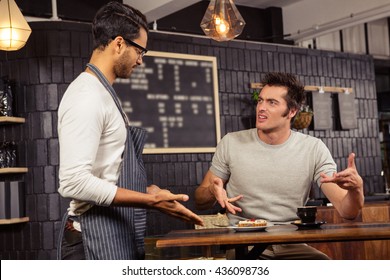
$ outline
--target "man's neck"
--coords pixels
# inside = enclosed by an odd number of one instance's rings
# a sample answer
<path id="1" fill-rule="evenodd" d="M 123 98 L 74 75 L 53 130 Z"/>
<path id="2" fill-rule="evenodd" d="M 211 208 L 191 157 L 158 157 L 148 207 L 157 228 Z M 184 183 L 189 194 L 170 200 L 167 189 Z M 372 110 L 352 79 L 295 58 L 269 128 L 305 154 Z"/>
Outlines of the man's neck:
<path id="1" fill-rule="evenodd" d="M 280 131 L 266 131 L 258 129 L 257 131 L 258 133 L 259 138 L 265 143 L 271 145 L 278 145 L 282 144 L 288 140 L 291 134 L 291 129 L 284 129 Z"/>
<path id="2" fill-rule="evenodd" d="M 90 63 L 94 65 L 100 70 L 111 85 L 113 84 L 116 78 L 114 73 L 112 69 L 113 69 L 111 62 L 112 59 L 108 59 L 104 51 L 95 50 L 93 53 L 89 62 Z M 90 74 L 95 75 L 88 67 L 85 71 Z"/>

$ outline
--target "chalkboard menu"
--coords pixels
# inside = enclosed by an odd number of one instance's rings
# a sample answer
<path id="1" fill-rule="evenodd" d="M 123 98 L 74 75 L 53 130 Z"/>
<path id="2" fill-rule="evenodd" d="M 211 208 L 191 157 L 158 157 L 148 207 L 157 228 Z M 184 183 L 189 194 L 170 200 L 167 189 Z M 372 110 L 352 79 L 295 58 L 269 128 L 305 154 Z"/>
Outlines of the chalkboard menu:
<path id="1" fill-rule="evenodd" d="M 219 109 L 216 58 L 212 57 L 150 51 L 143 59 L 143 65 L 136 68 L 129 79 L 117 79 L 113 85 L 132 126 L 137 126 L 146 129 L 148 133 L 144 153 L 181 153 L 214 152 L 216 145 L 220 139 Z"/>

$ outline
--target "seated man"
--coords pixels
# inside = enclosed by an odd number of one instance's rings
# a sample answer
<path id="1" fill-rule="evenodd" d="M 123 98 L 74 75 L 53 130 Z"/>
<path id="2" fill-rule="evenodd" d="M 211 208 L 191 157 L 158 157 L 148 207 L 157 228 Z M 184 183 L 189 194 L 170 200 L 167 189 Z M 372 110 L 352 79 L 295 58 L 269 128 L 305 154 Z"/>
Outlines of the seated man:
<path id="1" fill-rule="evenodd" d="M 256 112 L 256 128 L 230 133 L 223 137 L 219 144 L 212 160 L 212 165 L 195 193 L 196 204 L 198 209 L 210 208 L 217 202 L 227 211 L 231 226 L 235 225 L 241 220 L 246 219 L 259 218 L 278 223 L 289 222 L 297 219 L 296 211 L 298 207 L 305 205 L 308 199 L 312 181 L 316 181 L 318 185 L 343 218 L 354 219 L 358 214 L 364 203 L 363 181 L 356 169 L 353 152 L 349 155 L 347 168 L 340 172 L 336 172 L 336 165 L 328 149 L 320 139 L 291 130 L 290 123 L 299 110 L 305 99 L 304 88 L 293 75 L 282 73 L 268 73 L 262 81 L 263 87 L 259 95 Z M 305 244 L 270 245 L 259 257 L 269 259 L 329 259 L 326 255 Z"/>

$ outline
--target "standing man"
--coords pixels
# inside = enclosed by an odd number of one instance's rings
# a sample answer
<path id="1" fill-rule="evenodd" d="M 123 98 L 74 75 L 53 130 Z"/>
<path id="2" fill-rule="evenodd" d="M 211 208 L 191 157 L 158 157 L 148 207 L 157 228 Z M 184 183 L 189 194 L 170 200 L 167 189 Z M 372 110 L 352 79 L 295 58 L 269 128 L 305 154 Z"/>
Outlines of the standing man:
<path id="1" fill-rule="evenodd" d="M 178 202 L 188 200 L 188 196 L 183 194 L 173 194 L 167 190 L 162 190 L 156 185 L 147 186 L 146 174 L 142 160 L 142 154 L 145 131 L 139 128 L 131 127 L 112 86 L 116 78 L 128 78 L 136 67 L 142 64 L 142 59 L 146 52 L 148 30 L 146 18 L 141 12 L 127 5 L 116 2 L 109 2 L 98 11 L 92 23 L 93 41 L 93 53 L 86 69 L 70 84 L 61 101 L 58 112 L 58 130 L 60 150 L 59 193 L 64 197 L 72 199 L 67 213 L 64 217 L 59 246 L 59 259 L 143 259 L 145 254 L 144 249 L 144 236 L 146 225 L 146 208 L 153 208 L 192 223 L 203 224 L 202 219 Z"/>
<path id="2" fill-rule="evenodd" d="M 279 223 L 288 223 L 297 219 L 296 210 L 307 203 L 312 182 L 315 181 L 343 218 L 350 219 L 355 218 L 364 204 L 363 181 L 356 169 L 353 152 L 349 156 L 347 169 L 337 173 L 335 163 L 328 149 L 323 142 L 319 139 L 291 130 L 290 125 L 291 121 L 298 111 L 303 103 L 305 98 L 304 88 L 293 75 L 282 73 L 268 73 L 262 81 L 263 87 L 259 95 L 256 113 L 256 128 L 227 134 L 218 145 L 210 168 L 201 184 L 194 193 L 198 209 L 210 208 L 216 201 L 227 210 L 230 223 L 235 226 L 242 219 L 260 218 Z M 268 259 L 329 259 L 326 255 L 305 244 L 270 245 L 259 258 Z"/>

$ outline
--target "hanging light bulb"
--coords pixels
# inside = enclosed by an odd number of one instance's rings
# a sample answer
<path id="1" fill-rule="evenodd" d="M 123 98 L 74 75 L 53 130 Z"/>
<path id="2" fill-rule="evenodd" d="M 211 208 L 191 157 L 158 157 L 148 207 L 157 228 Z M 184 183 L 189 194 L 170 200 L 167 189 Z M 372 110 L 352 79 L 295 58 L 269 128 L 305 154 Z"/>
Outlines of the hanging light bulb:
<path id="1" fill-rule="evenodd" d="M 209 37 L 217 41 L 228 41 L 233 39 L 241 34 L 245 26 L 245 22 L 236 7 L 232 0 L 211 0 L 209 5 L 203 18 L 200 25 L 205 34 Z"/>
<path id="2" fill-rule="evenodd" d="M 0 0 L 0 50 L 11 51 L 17 50 L 23 47 L 26 43 L 31 33 L 31 29 L 18 7 L 14 1 L 15 0 Z"/>
<path id="3" fill-rule="evenodd" d="M 230 28 L 230 27 L 227 21 L 224 20 L 219 17 L 216 17 L 215 20 L 215 24 L 216 30 L 220 35 L 224 36 L 229 32 Z"/>

